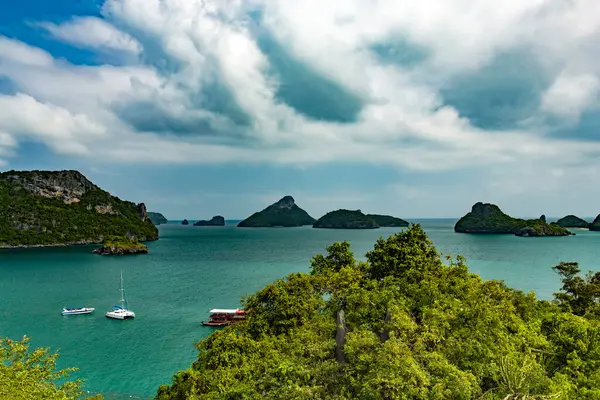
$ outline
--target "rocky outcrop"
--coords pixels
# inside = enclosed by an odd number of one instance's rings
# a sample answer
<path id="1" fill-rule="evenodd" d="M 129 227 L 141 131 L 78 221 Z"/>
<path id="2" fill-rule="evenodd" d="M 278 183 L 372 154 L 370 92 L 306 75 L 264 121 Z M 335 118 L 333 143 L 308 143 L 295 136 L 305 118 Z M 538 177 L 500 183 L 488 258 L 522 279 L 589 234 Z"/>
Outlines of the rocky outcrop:
<path id="1" fill-rule="evenodd" d="M 154 225 L 158 225 L 165 224 L 169 221 L 160 213 L 154 212 L 147 212 L 147 217 Z"/>
<path id="2" fill-rule="evenodd" d="M 144 203 L 141 203 L 137 205 L 137 210 L 139 218 L 143 221 L 145 221 L 148 219 L 147 216 L 147 209 Z"/>
<path id="3" fill-rule="evenodd" d="M 547 222 L 546 220 L 546 216 L 543 214 L 542 214 L 539 219 L 541 221 L 545 223 Z"/>
<path id="4" fill-rule="evenodd" d="M 316 221 L 308 213 L 296 205 L 293 197 L 288 195 L 263 210 L 252 215 L 238 224 L 238 227 L 295 227 L 307 225 L 311 225 Z"/>
<path id="5" fill-rule="evenodd" d="M 399 218 L 391 216 L 385 215 L 371 214 L 367 214 L 367 217 L 374 219 L 378 226 L 383 227 L 409 227 L 409 222 Z"/>
<path id="6" fill-rule="evenodd" d="M 130 239 L 122 237 L 112 238 L 104 240 L 103 246 L 99 248 L 92 251 L 94 254 L 107 255 L 121 255 L 144 254 L 148 253 L 148 247 L 134 239 Z"/>
<path id="7" fill-rule="evenodd" d="M 183 225 L 189 225 L 189 221 L 186 219 L 185 219 L 180 223 Z"/>
<path id="8" fill-rule="evenodd" d="M 197 226 L 224 226 L 225 224 L 225 218 L 222 216 L 215 216 L 210 220 L 199 220 L 192 225 Z"/>
<path id="9" fill-rule="evenodd" d="M 374 219 L 362 213 L 361 210 L 351 210 L 339 209 L 341 210 L 332 211 L 326 214 L 313 224 L 313 228 L 338 229 L 377 229 L 379 226 Z"/>
<path id="10" fill-rule="evenodd" d="M 133 237 L 141 241 L 158 240 L 158 230 L 146 218 L 145 206 L 122 200 L 101 189 L 77 171 L 8 171 L 0 174 L 0 247 L 20 247 L 61 246 L 73 244 L 100 244 L 106 235 L 116 235 Z"/>
<path id="11" fill-rule="evenodd" d="M 487 234 L 515 234 L 519 236 L 565 236 L 572 235 L 572 233 L 556 224 L 548 224 L 542 219 L 527 220 L 514 218 L 502 212 L 499 207 L 493 204 L 477 202 L 473 207 L 471 211 L 459 220 L 456 224 L 454 230 L 460 233 Z"/>
<path id="12" fill-rule="evenodd" d="M 574 215 L 568 215 L 555 222 L 560 226 L 566 228 L 588 228 L 590 224 L 590 223 Z"/>

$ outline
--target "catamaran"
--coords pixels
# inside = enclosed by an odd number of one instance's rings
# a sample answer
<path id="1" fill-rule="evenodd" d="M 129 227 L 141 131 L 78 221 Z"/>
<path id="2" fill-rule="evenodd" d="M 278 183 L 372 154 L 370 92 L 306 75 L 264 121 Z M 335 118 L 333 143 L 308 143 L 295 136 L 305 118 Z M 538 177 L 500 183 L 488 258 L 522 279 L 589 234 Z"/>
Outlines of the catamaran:
<path id="1" fill-rule="evenodd" d="M 236 309 L 210 309 L 209 321 L 202 321 L 203 326 L 211 326 L 215 327 L 222 326 L 226 326 L 237 322 L 245 319 L 246 314 L 246 310 Z"/>
<path id="2" fill-rule="evenodd" d="M 70 308 L 64 307 L 61 313 L 62 316 L 69 315 L 89 314 L 92 313 L 95 309 L 96 308 L 82 307 L 72 307 Z"/>
<path id="3" fill-rule="evenodd" d="M 128 309 L 128 304 L 126 299 L 125 292 L 123 284 L 123 275 L 121 270 L 121 279 L 120 286 L 121 296 L 120 305 L 115 305 L 111 310 L 106 313 L 106 317 L 116 319 L 122 320 L 135 318 L 135 313 Z"/>

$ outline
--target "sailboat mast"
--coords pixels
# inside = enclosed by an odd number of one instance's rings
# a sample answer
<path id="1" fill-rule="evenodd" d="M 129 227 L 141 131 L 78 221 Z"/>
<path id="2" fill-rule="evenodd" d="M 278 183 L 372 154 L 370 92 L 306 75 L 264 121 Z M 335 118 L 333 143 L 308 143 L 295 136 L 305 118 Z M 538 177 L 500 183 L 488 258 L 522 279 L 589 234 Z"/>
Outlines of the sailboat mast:
<path id="1" fill-rule="evenodd" d="M 125 308 L 124 291 L 123 280 L 122 269 L 121 271 L 121 280 L 120 284 L 121 298 L 121 307 L 124 308 Z"/>

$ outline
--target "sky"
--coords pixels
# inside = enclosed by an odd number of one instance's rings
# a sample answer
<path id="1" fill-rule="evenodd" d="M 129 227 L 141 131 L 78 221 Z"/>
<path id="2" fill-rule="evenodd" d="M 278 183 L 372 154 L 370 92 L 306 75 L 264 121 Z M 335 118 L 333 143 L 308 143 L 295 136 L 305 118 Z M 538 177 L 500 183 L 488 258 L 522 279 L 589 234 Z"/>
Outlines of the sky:
<path id="1" fill-rule="evenodd" d="M 98 185 L 121 198 L 146 203 L 149 210 L 161 212 L 169 219 L 205 219 L 217 214 L 240 220 L 289 194 L 314 218 L 339 207 L 411 218 L 462 216 L 478 201 L 495 203 L 509 214 L 522 217 L 577 215 L 594 216 L 600 213 L 600 187 L 595 180 L 600 173 L 600 9 L 596 0 L 302 0 L 0 0 L 0 169 L 78 169 Z"/>

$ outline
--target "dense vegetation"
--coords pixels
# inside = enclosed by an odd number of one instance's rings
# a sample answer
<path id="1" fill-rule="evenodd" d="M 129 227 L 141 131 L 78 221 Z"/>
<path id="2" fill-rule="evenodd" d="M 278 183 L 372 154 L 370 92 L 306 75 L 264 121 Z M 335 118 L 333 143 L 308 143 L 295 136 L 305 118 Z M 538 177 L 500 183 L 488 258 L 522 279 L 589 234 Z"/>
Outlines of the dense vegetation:
<path id="1" fill-rule="evenodd" d="M 567 228 L 586 228 L 589 226 L 589 222 L 586 221 L 574 215 L 568 215 L 558 220 L 556 223 L 562 227 Z"/>
<path id="2" fill-rule="evenodd" d="M 76 171 L 66 171 L 56 172 L 38 171 L 20 172 L 10 171 L 0 175 L 0 246 L 73 244 L 80 243 L 101 243 L 103 236 L 111 235 L 122 236 L 135 236 L 141 240 L 154 240 L 158 238 L 158 230 L 149 220 L 143 221 L 138 208 L 134 203 L 123 201 L 98 188 Z"/>
<path id="3" fill-rule="evenodd" d="M 359 210 L 353 210 L 339 209 L 341 210 L 331 211 L 320 218 L 314 223 L 313 228 L 344 229 L 375 229 L 380 227 L 373 218 L 364 214 Z"/>
<path id="4" fill-rule="evenodd" d="M 132 239 L 124 237 L 112 236 L 104 238 L 102 247 L 93 251 L 95 252 L 93 253 L 110 255 L 114 255 L 137 254 L 148 253 L 148 247 L 140 242 L 136 239 Z"/>
<path id="5" fill-rule="evenodd" d="M 269 206 L 263 210 L 252 215 L 238 224 L 239 227 L 295 227 L 307 225 L 311 225 L 316 221 L 308 213 L 296 205 L 294 199 L 290 196 L 285 196 L 277 202 Z"/>
<path id="6" fill-rule="evenodd" d="M 246 321 L 216 332 L 198 343 L 198 358 L 189 369 L 175 375 L 172 385 L 159 387 L 156 399 L 490 399 L 600 399 L 600 273 L 581 277 L 577 263 L 563 263 L 555 267 L 564 285 L 555 302 L 538 301 L 533 293 L 526 294 L 509 288 L 499 281 L 484 281 L 470 272 L 461 256 L 444 263 L 419 225 L 414 225 L 405 231 L 378 241 L 366 256 L 367 262 L 356 262 L 347 242 L 335 243 L 327 248 L 327 254 L 313 257 L 310 274 L 294 273 L 269 285 L 242 301 L 249 312 Z"/>
<path id="7" fill-rule="evenodd" d="M 367 214 L 367 217 L 374 219 L 377 225 L 381 227 L 408 227 L 409 223 L 402 219 L 396 217 L 385 215 L 371 214 Z"/>
<path id="8" fill-rule="evenodd" d="M 56 370 L 56 362 L 58 355 L 49 353 L 49 349 L 39 348 L 29 351 L 29 339 L 25 337 L 18 341 L 7 339 L 0 339 L 0 399 L 13 400 L 69 400 L 77 398 L 82 399 L 81 381 L 68 381 L 68 375 L 76 369 Z M 97 395 L 86 399 L 102 400 L 102 396 Z"/>
<path id="9" fill-rule="evenodd" d="M 502 212 L 498 206 L 487 203 L 476 203 L 472 208 L 471 212 L 462 217 L 455 225 L 455 231 L 463 233 L 494 234 L 515 234 L 519 236 L 564 236 L 571 235 L 571 232 L 555 223 L 548 224 L 544 218 L 527 220 L 514 218 Z"/>
<path id="10" fill-rule="evenodd" d="M 589 230 L 592 231 L 600 231 L 600 215 L 598 215 L 591 224 L 588 225 Z"/>
<path id="11" fill-rule="evenodd" d="M 147 215 L 148 219 L 155 225 L 158 225 L 165 224 L 169 221 L 160 213 L 154 212 L 148 212 Z"/>

